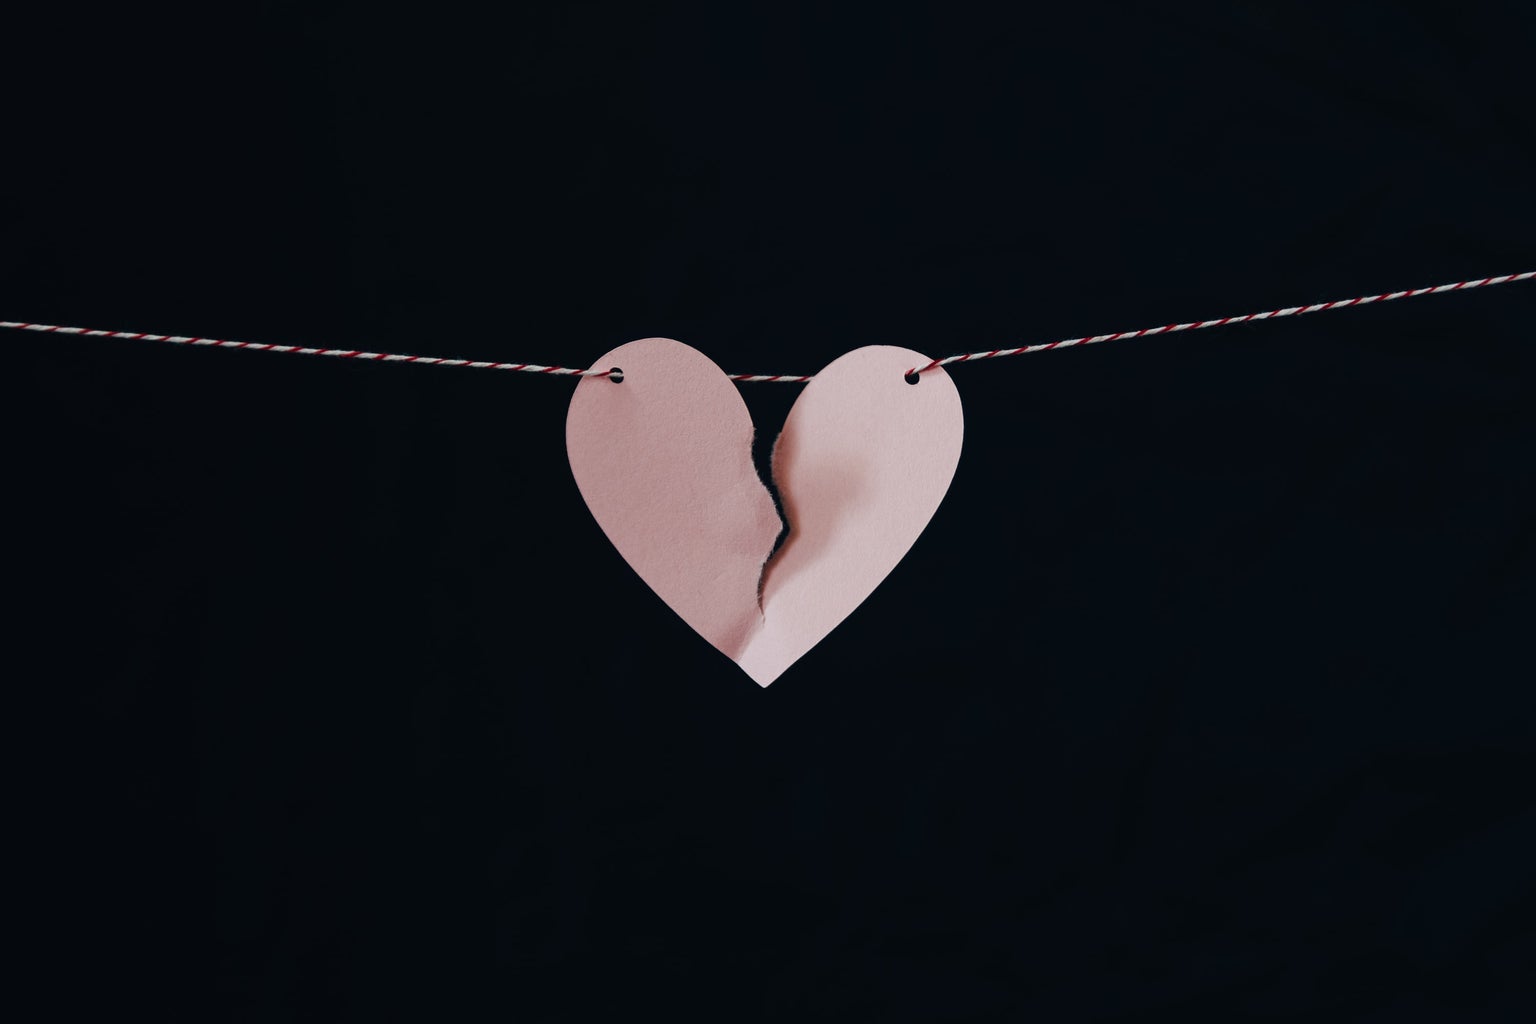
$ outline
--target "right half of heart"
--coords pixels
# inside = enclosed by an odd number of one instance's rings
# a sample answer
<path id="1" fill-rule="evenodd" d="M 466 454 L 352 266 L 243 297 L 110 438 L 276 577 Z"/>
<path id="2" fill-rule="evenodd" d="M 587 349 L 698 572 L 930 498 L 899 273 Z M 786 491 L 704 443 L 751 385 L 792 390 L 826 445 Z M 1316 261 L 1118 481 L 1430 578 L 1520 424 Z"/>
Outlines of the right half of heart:
<path id="1" fill-rule="evenodd" d="M 753 423 L 734 383 L 705 355 L 678 341 L 653 337 L 625 344 L 603 355 L 593 367 L 622 369 L 622 383 L 598 376 L 581 379 L 566 418 L 568 455 L 577 486 L 598 524 L 629 565 L 684 621 L 766 687 L 860 605 L 905 555 L 935 513 L 953 478 L 963 441 L 963 413 L 957 389 L 942 368 L 927 370 L 911 385 L 906 372 L 930 361 L 915 350 L 873 345 L 844 354 L 816 375 L 796 401 L 773 450 L 772 472 L 790 531 L 775 552 L 782 521 L 752 462 Z"/>

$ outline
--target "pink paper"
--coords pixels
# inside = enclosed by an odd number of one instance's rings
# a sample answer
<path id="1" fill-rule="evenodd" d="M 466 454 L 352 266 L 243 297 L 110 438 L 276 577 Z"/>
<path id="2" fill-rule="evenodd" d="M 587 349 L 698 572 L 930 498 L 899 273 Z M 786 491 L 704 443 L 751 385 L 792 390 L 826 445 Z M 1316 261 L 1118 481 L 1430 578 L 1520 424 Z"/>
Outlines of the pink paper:
<path id="1" fill-rule="evenodd" d="M 619 346 L 592 365 L 623 368 L 624 382 L 585 377 L 576 387 L 567 421 L 568 452 L 577 485 L 602 530 L 643 580 L 695 630 L 765 687 L 829 633 L 872 592 L 910 548 L 937 509 L 954 475 L 964 432 L 959 394 L 943 369 L 925 372 L 916 386 L 905 383 L 904 372 L 929 360 L 915 351 L 889 346 L 869 346 L 841 356 L 815 377 L 796 401 L 774 449 L 773 471 L 791 533 L 767 565 L 780 524 L 771 496 L 759 479 L 751 458 L 752 423 L 736 387 L 710 359 L 680 342 L 655 337 Z"/>

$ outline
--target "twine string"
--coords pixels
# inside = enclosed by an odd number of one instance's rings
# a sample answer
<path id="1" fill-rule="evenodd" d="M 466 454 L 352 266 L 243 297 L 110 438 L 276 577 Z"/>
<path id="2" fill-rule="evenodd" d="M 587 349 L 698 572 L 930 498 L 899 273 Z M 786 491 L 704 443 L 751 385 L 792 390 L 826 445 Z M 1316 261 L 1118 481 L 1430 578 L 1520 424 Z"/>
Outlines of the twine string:
<path id="1" fill-rule="evenodd" d="M 621 380 L 620 368 L 582 369 L 525 363 L 484 361 L 334 348 L 320 348 L 61 326 L 18 322 L 0 321 L 0 327 L 52 334 L 149 341 L 196 346 L 333 357 L 395 363 L 405 363 L 535 373 L 551 376 L 608 377 Z M 927 365 L 910 369 L 907 376 L 958 363 L 1048 351 L 1056 349 L 1279 318 L 1412 297 L 1458 291 L 1536 278 L 1534 271 L 1426 287 L 1209 320 L 1170 324 L 1158 327 L 954 355 L 930 361 Z M 813 379 L 812 375 L 762 374 L 729 374 L 729 379 L 739 382 L 807 383 Z"/>
<path id="2" fill-rule="evenodd" d="M 1165 326 L 1101 335 L 1068 339 L 1041 344 L 956 355 L 934 360 L 909 372 L 925 372 L 941 366 L 996 357 L 1027 354 L 1108 341 L 1129 339 L 1292 316 L 1404 298 L 1477 288 L 1492 285 L 1536 278 L 1535 271 L 1400 291 L 1209 320 L 1170 324 Z"/>

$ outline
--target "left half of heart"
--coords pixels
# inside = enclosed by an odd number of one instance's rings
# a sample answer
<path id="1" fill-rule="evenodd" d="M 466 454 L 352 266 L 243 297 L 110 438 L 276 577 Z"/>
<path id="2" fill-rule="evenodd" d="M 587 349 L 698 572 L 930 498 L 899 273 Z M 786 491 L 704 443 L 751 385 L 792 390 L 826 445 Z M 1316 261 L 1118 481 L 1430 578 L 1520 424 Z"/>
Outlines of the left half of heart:
<path id="1" fill-rule="evenodd" d="M 622 369 L 622 381 L 584 377 L 576 387 L 567 417 L 567 449 L 576 483 L 593 516 L 619 553 L 650 588 L 687 624 L 765 687 L 852 613 L 900 561 L 932 518 L 952 480 L 963 441 L 963 411 L 953 382 L 942 369 L 929 370 L 912 385 L 905 373 L 930 361 L 915 350 L 873 345 L 840 356 L 805 386 L 773 448 L 772 470 L 785 515 L 781 516 L 752 459 L 753 423 L 735 384 L 705 355 L 673 339 L 651 338 L 625 344 L 603 355 L 592 367 Z M 777 550 L 773 547 L 786 520 L 790 530 Z"/>

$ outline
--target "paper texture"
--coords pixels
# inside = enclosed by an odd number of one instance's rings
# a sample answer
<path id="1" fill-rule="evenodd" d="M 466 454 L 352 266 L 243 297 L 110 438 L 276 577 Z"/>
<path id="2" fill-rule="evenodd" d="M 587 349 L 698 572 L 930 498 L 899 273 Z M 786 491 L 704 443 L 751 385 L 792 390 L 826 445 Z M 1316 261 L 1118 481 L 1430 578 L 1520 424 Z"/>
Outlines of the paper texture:
<path id="1" fill-rule="evenodd" d="M 848 616 L 896 566 L 931 519 L 951 482 L 963 441 L 963 411 L 954 383 L 942 369 L 928 371 L 915 386 L 902 379 L 907 369 L 930 361 L 919 352 L 891 346 L 870 346 L 843 355 L 814 377 L 793 407 L 774 449 L 773 473 L 791 532 L 768 561 L 781 524 L 777 511 L 751 460 L 752 423 L 735 385 L 708 357 L 675 340 L 652 338 L 621 345 L 591 365 L 623 368 L 624 382 L 585 377 L 576 387 L 567 419 L 567 450 L 578 487 L 604 533 L 644 581 L 696 631 L 765 687 Z"/>

